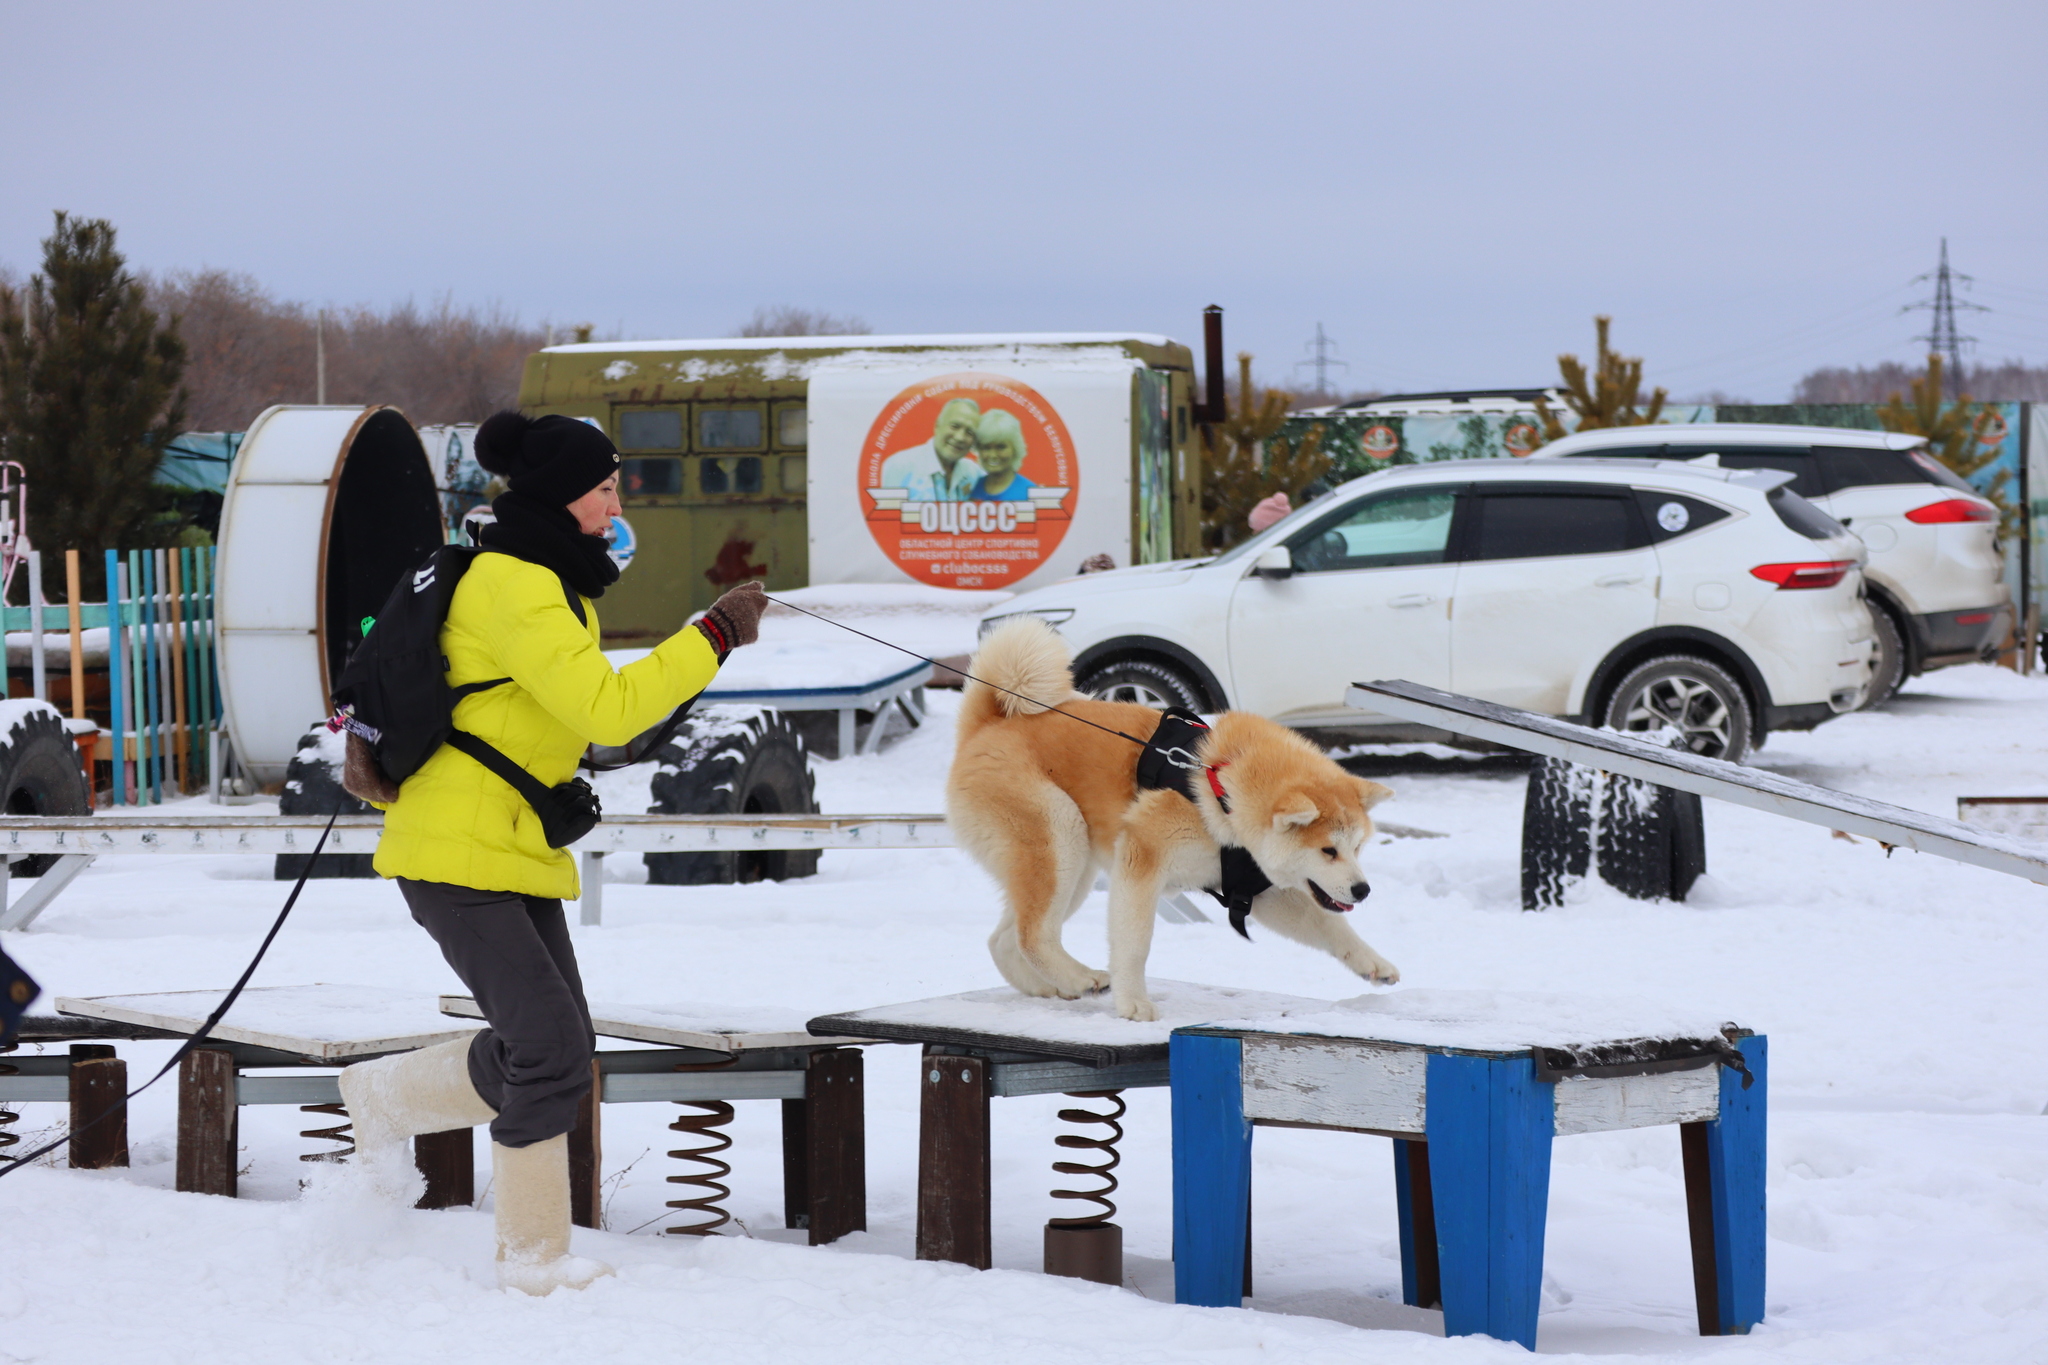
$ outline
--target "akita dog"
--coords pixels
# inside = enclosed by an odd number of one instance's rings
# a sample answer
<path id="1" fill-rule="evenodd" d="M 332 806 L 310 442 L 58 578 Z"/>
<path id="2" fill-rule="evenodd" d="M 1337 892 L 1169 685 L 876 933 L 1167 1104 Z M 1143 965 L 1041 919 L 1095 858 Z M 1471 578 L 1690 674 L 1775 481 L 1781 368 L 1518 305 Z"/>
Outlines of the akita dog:
<path id="1" fill-rule="evenodd" d="M 1368 981 L 1394 983 L 1399 972 L 1355 933 L 1342 915 L 1370 892 L 1358 856 L 1374 829 L 1368 811 L 1392 793 L 1383 785 L 1350 776 L 1305 738 L 1260 716 L 1226 711 L 1211 728 L 1184 726 L 1189 741 L 1166 759 L 1186 785 L 1143 790 L 1136 773 L 1142 747 L 1162 725 L 1163 713 L 1141 705 L 1092 700 L 1075 693 L 1066 642 L 1043 621 L 1020 616 L 991 631 L 974 659 L 964 693 L 947 793 L 949 821 L 956 840 L 1002 884 L 1005 908 L 989 944 L 997 968 L 1023 994 L 1068 998 L 1112 987 L 1119 1016 L 1144 1022 L 1158 1018 L 1144 978 L 1157 899 L 1165 891 L 1200 888 L 1220 892 L 1240 933 L 1244 914 L 1287 938 L 1324 949 Z M 1109 972 L 1089 968 L 1065 951 L 1060 933 L 1105 866 L 1110 869 Z"/>

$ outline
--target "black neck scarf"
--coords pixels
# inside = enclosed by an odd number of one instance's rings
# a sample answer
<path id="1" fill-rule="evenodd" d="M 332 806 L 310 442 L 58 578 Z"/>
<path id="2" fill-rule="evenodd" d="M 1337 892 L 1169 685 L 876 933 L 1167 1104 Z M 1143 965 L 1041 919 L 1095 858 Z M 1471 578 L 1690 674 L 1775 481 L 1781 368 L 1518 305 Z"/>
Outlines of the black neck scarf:
<path id="1" fill-rule="evenodd" d="M 620 570 L 610 556 L 604 538 L 584 533 L 566 508 L 513 490 L 497 497 L 492 505 L 497 520 L 481 530 L 483 546 L 550 568 L 584 597 L 597 598 L 619 577 Z"/>

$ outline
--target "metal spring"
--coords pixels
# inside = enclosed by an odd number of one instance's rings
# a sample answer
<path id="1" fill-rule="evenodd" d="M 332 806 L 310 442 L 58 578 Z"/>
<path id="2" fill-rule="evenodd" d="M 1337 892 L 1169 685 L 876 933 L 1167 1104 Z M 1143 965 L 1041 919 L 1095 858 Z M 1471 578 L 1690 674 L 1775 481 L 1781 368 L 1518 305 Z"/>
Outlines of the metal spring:
<path id="1" fill-rule="evenodd" d="M 731 1135 L 721 1131 L 733 1120 L 736 1111 L 729 1102 L 714 1100 L 677 1101 L 688 1110 L 668 1125 L 669 1130 L 701 1139 L 704 1145 L 667 1152 L 671 1158 L 693 1163 L 704 1169 L 666 1177 L 666 1182 L 696 1188 L 702 1192 L 691 1198 L 666 1201 L 666 1207 L 702 1217 L 706 1221 L 663 1229 L 667 1234 L 707 1236 L 731 1220 L 731 1214 L 720 1205 L 732 1192 L 722 1181 L 733 1169 L 716 1155 L 733 1146 Z M 734 1065 L 736 1054 L 708 1063 L 675 1065 L 676 1072 L 699 1072 L 717 1070 Z"/>
<path id="2" fill-rule="evenodd" d="M 322 1103 L 300 1106 L 302 1113 L 335 1116 L 343 1121 L 332 1127 L 301 1130 L 300 1137 L 320 1139 L 340 1144 L 340 1150 L 322 1151 L 301 1154 L 299 1158 L 302 1162 L 343 1162 L 356 1152 L 351 1123 L 346 1109 L 341 1103 Z"/>
<path id="3" fill-rule="evenodd" d="M 1073 1108 L 1059 1110 L 1058 1118 L 1065 1123 L 1107 1127 L 1111 1132 L 1105 1137 L 1088 1134 L 1061 1134 L 1054 1137 L 1057 1147 L 1092 1151 L 1105 1155 L 1108 1159 L 1098 1166 L 1076 1161 L 1054 1161 L 1052 1169 L 1060 1175 L 1093 1175 L 1105 1183 L 1095 1191 L 1052 1190 L 1051 1195 L 1054 1199 L 1091 1201 L 1101 1206 L 1099 1210 L 1084 1216 L 1049 1219 L 1049 1227 L 1084 1228 L 1103 1225 L 1116 1215 L 1116 1206 L 1109 1197 L 1120 1184 L 1112 1172 L 1121 1161 L 1117 1146 L 1125 1133 L 1119 1121 L 1127 1110 L 1119 1089 L 1093 1092 L 1067 1092 L 1070 1098 L 1107 1100 L 1115 1105 L 1114 1111 L 1104 1112 Z"/>
<path id="4" fill-rule="evenodd" d="M 0 1152 L 21 1142 L 20 1136 L 7 1130 L 19 1121 L 20 1115 L 0 1104 Z M 19 1068 L 0 1060 L 0 1076 L 20 1075 Z M 0 1055 L 14 1052 L 19 1047 L 19 1043 L 0 1043 Z"/>

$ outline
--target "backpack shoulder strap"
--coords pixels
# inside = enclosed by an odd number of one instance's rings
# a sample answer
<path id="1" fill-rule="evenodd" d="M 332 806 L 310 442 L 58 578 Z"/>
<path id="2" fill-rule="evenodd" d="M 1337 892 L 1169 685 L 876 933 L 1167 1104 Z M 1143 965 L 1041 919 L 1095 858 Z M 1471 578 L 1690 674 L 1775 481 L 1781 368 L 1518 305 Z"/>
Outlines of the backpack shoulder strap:
<path id="1" fill-rule="evenodd" d="M 588 622 L 586 611 L 581 598 L 564 577 L 560 579 L 569 606 L 579 623 L 587 628 Z"/>
<path id="2" fill-rule="evenodd" d="M 460 729 L 452 729 L 447 736 L 446 743 L 471 757 L 510 785 L 537 811 L 548 798 L 549 789 L 499 750 L 478 736 Z"/>

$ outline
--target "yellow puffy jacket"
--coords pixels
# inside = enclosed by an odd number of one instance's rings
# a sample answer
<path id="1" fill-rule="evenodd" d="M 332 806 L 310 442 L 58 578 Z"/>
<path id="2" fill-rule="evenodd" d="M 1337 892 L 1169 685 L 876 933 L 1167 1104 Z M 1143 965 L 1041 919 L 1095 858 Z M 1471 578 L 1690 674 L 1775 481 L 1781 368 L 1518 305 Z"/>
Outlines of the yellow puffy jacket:
<path id="1" fill-rule="evenodd" d="M 578 622 L 555 572 L 504 553 L 479 554 L 456 589 L 440 638 L 451 686 L 507 677 L 513 680 L 457 702 L 454 724 L 486 740 L 548 787 L 570 781 L 588 742 L 617 746 L 644 732 L 708 685 L 718 671 L 718 656 L 700 631 L 688 627 L 663 642 L 647 657 L 616 671 L 599 649 L 599 619 L 586 598 L 586 624 Z M 571 900 L 580 894 L 575 860 L 567 850 L 548 848 L 538 816 L 509 784 L 460 751 L 445 745 L 401 785 L 399 799 L 386 808 L 385 828 L 373 861 L 380 875 Z"/>

